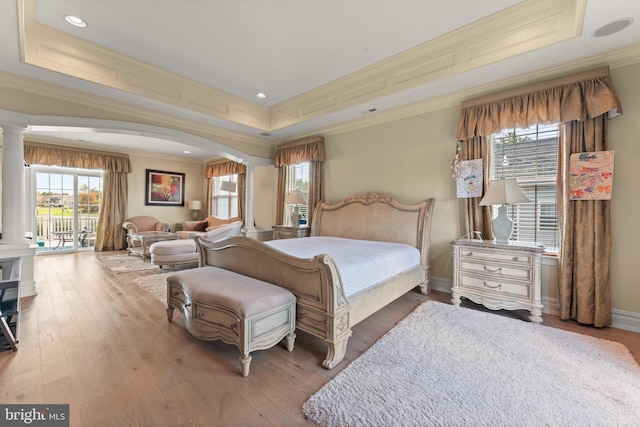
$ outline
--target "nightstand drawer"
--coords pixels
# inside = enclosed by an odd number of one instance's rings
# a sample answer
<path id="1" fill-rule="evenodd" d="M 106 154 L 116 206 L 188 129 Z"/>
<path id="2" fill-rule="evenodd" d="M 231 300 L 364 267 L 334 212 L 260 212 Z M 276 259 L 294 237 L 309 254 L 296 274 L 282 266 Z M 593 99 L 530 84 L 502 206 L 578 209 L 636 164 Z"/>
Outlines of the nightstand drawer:
<path id="1" fill-rule="evenodd" d="M 460 262 L 460 271 L 469 272 L 481 273 L 492 280 L 499 280 L 504 277 L 505 278 L 517 279 L 529 281 L 532 280 L 532 270 L 529 268 L 525 268 L 516 266 L 504 265 L 499 266 L 494 264 L 490 264 L 478 262 L 480 260 L 474 260 L 462 259 Z"/>
<path id="2" fill-rule="evenodd" d="M 526 283 L 521 283 L 515 282 L 484 277 L 478 277 L 470 275 L 461 275 L 459 287 L 463 288 L 481 290 L 501 294 L 506 294 L 512 296 L 520 297 L 529 299 L 531 296 L 531 285 Z"/>
<path id="3" fill-rule="evenodd" d="M 520 265 L 532 265 L 532 255 L 526 252 L 500 251 L 489 251 L 477 248 L 460 248 L 460 260 L 472 259 L 480 261 L 490 261 L 514 263 Z"/>

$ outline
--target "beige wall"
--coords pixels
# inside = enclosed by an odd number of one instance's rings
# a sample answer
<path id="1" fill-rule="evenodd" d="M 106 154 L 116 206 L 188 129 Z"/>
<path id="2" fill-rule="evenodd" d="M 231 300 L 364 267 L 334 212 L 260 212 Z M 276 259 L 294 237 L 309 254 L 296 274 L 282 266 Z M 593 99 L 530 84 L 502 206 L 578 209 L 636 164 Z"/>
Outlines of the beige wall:
<path id="1" fill-rule="evenodd" d="M 455 151 L 455 139 L 459 106 L 351 132 L 326 137 L 326 198 L 330 201 L 337 201 L 349 195 L 367 191 L 375 191 L 388 194 L 403 202 L 414 202 L 430 197 L 436 197 L 435 212 L 432 235 L 432 277 L 451 280 L 450 241 L 463 234 L 463 203 L 456 198 L 454 182 L 450 176 L 450 163 Z M 640 64 L 612 70 L 612 78 L 620 97 L 624 114 L 609 122 L 610 148 L 615 150 L 614 190 L 611 204 L 613 245 L 611 280 L 613 308 L 619 310 L 640 313 L 640 286 L 634 263 L 640 247 L 640 224 L 637 219 L 640 206 L 640 176 L 634 167 L 640 162 Z M 552 260 L 547 260 L 543 269 L 543 294 L 547 300 L 557 299 L 556 269 Z"/>
<path id="2" fill-rule="evenodd" d="M 204 195 L 206 190 L 205 181 L 203 177 L 204 167 L 201 161 L 195 161 L 189 159 L 164 156 L 148 157 L 129 154 L 132 172 L 128 175 L 128 216 L 148 215 L 169 222 L 172 230 L 175 230 L 175 224 L 191 219 L 191 212 L 187 208 L 187 202 L 191 200 L 198 200 L 205 201 Z M 185 206 L 145 206 L 146 169 L 185 173 Z"/>

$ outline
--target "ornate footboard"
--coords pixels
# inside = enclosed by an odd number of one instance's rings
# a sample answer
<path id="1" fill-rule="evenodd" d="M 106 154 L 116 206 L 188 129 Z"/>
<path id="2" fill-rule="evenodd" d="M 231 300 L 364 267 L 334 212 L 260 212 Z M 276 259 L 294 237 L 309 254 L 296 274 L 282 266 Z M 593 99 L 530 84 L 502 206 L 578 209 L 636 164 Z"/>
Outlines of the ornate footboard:
<path id="1" fill-rule="evenodd" d="M 197 237 L 200 246 L 200 266 L 210 265 L 223 268 L 247 276 L 275 284 L 291 291 L 297 297 L 297 328 L 325 340 L 328 346 L 327 356 L 323 363 L 324 368 L 331 369 L 343 359 L 352 327 L 371 314 L 417 286 L 426 294 L 428 290 L 430 232 L 434 198 L 412 205 L 405 205 L 385 196 L 372 193 L 366 193 L 359 196 L 354 196 L 334 205 L 319 203 L 315 206 L 311 236 L 329 236 L 409 244 L 420 250 L 421 256 L 420 266 L 390 279 L 385 283 L 350 300 L 346 298 L 343 285 L 335 262 L 330 255 L 323 254 L 317 255 L 311 259 L 302 259 L 288 255 L 254 239 L 242 237 L 234 237 L 212 242 Z"/>

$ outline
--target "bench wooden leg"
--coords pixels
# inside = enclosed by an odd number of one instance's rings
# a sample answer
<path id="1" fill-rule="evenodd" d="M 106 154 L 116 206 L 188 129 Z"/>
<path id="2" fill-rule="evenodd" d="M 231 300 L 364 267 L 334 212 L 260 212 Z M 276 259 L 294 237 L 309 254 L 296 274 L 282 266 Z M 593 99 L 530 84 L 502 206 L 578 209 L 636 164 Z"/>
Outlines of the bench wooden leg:
<path id="1" fill-rule="evenodd" d="M 168 322 L 172 322 L 173 314 L 175 306 L 171 304 L 169 304 L 166 310 Z"/>
<path id="2" fill-rule="evenodd" d="M 296 337 L 295 333 L 291 332 L 286 337 L 286 342 L 287 350 L 290 352 L 292 352 L 294 348 L 295 339 Z"/>
<path id="3" fill-rule="evenodd" d="M 249 354 L 245 354 L 247 355 L 242 355 L 239 360 L 240 360 L 241 364 L 242 376 L 244 377 L 248 376 L 250 369 L 250 363 L 252 359 L 251 355 Z"/>

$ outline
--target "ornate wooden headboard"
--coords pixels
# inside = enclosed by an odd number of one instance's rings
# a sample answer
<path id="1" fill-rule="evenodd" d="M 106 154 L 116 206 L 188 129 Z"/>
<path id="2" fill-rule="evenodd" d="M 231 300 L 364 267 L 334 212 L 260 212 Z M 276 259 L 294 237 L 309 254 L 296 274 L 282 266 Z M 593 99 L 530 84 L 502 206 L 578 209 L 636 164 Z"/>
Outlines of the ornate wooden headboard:
<path id="1" fill-rule="evenodd" d="M 370 240 L 409 244 L 421 250 L 424 256 L 428 253 L 429 240 L 432 212 L 435 199 L 429 199 L 416 204 L 408 205 L 399 202 L 387 196 L 370 192 L 348 198 L 334 205 L 329 205 L 323 202 L 318 203 L 315 208 L 311 228 L 311 236 L 330 236 L 364 240 Z"/>

